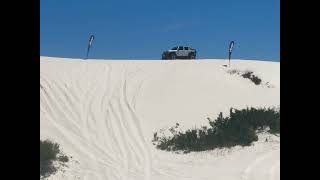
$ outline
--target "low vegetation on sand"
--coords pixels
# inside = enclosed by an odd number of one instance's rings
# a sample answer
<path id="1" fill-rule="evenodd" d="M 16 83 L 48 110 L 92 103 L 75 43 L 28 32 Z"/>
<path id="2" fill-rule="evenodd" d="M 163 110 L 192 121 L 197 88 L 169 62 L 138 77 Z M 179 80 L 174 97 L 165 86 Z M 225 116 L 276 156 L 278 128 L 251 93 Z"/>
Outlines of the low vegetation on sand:
<path id="1" fill-rule="evenodd" d="M 262 81 L 258 76 L 254 75 L 252 71 L 247 71 L 249 72 L 246 72 L 243 74 L 242 75 L 243 78 L 249 79 L 256 85 L 257 85 L 261 84 L 261 80 Z"/>
<path id="2" fill-rule="evenodd" d="M 251 80 L 255 85 L 261 85 L 262 83 L 262 79 L 256 75 L 255 76 L 254 72 L 250 71 L 246 71 L 242 72 L 238 70 L 234 69 L 233 70 L 229 70 L 228 73 L 231 74 L 235 74 L 239 75 L 244 78 L 247 79 Z M 270 88 L 271 86 L 268 81 L 267 83 L 265 83 L 266 86 Z"/>
<path id="3" fill-rule="evenodd" d="M 155 132 L 153 141 L 158 149 L 172 151 L 184 151 L 184 152 L 209 150 L 217 148 L 232 147 L 237 145 L 244 146 L 249 146 L 253 142 L 258 140 L 257 132 L 268 129 L 269 133 L 276 134 L 280 134 L 280 109 L 270 108 L 248 108 L 240 110 L 231 108 L 229 117 L 224 117 L 222 113 L 213 121 L 208 117 L 210 127 L 203 126 L 202 128 L 196 128 L 181 132 L 176 130 L 179 125 L 178 122 L 175 127 L 170 128 L 171 136 L 160 136 Z"/>
<path id="4" fill-rule="evenodd" d="M 52 142 L 48 140 L 43 140 L 45 141 L 40 140 L 40 179 L 44 179 L 57 172 L 58 168 L 54 163 L 56 162 L 62 164 L 62 165 L 70 160 L 69 159 L 69 158 L 61 153 L 59 146 L 59 144 Z"/>

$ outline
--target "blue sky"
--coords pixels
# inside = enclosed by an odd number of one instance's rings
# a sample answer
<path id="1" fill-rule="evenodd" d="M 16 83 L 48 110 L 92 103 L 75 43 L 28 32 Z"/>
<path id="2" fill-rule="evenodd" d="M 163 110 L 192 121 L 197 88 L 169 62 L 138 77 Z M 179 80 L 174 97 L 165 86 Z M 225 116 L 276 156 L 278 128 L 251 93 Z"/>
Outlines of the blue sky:
<path id="1" fill-rule="evenodd" d="M 274 0 L 163 0 L 159 1 L 153 0 L 40 0 L 40 56 L 79 58 L 85 58 L 87 45 L 90 34 L 94 34 L 95 38 L 90 54 L 90 58 L 101 59 L 160 59 L 162 51 L 169 49 L 177 45 L 189 45 L 197 49 L 197 58 L 227 58 L 228 45 L 231 40 L 236 41 L 232 57 L 241 59 L 280 60 L 280 0 Z"/>

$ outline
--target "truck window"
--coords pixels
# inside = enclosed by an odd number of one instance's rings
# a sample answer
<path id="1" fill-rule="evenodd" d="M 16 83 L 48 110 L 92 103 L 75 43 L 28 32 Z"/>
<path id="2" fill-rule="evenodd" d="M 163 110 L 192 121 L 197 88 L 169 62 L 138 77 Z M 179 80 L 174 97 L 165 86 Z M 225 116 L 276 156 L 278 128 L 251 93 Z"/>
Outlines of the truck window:
<path id="1" fill-rule="evenodd" d="M 175 47 L 170 50 L 177 50 L 178 48 L 179 47 Z"/>
<path id="2" fill-rule="evenodd" d="M 183 46 L 179 46 L 179 50 L 183 50 Z"/>
<path id="3" fill-rule="evenodd" d="M 189 47 L 184 47 L 184 50 L 189 50 Z"/>

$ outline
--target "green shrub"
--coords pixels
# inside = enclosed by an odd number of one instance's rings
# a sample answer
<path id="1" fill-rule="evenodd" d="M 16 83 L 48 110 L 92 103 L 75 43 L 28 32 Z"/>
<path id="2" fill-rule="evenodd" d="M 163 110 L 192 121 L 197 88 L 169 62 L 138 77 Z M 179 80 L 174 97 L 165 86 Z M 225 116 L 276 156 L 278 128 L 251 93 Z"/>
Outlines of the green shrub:
<path id="1" fill-rule="evenodd" d="M 231 147 L 238 145 L 245 146 L 250 145 L 253 141 L 257 141 L 258 137 L 255 131 L 266 129 L 266 126 L 270 128 L 269 133 L 280 133 L 280 110 L 276 110 L 272 108 L 267 109 L 263 108 L 258 109 L 254 108 L 248 108 L 240 110 L 230 108 L 230 117 L 223 117 L 222 113 L 213 121 L 208 118 L 210 126 L 209 128 L 205 127 L 198 129 L 194 128 L 183 132 L 170 132 L 175 135 L 171 137 L 158 137 L 157 133 L 154 134 L 154 142 L 157 142 L 157 148 L 164 150 L 182 150 L 186 152 L 193 151 L 202 151 L 216 148 Z"/>
<path id="2" fill-rule="evenodd" d="M 54 161 L 58 161 L 64 163 L 69 161 L 69 158 L 66 156 L 61 154 L 60 147 L 59 149 L 59 144 L 47 140 L 41 141 L 40 139 L 40 178 L 45 178 L 57 172 L 57 167 L 55 167 L 53 163 Z"/>
<path id="3" fill-rule="evenodd" d="M 257 85 L 261 84 L 262 80 L 258 77 L 253 74 L 253 72 L 249 71 L 247 72 L 246 72 L 243 74 L 242 75 L 243 79 L 244 78 L 250 79 L 255 85 Z"/>

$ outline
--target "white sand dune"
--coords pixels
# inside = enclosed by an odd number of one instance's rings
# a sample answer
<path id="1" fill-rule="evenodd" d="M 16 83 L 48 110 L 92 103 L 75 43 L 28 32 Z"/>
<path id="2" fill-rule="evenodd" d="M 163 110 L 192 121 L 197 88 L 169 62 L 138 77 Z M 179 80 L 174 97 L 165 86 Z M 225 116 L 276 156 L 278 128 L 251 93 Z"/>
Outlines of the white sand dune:
<path id="1" fill-rule="evenodd" d="M 64 153 L 72 157 L 72 161 L 68 163 L 68 167 L 48 179 L 127 180 L 233 180 L 245 179 L 274 180 L 280 179 L 280 138 L 266 134 L 261 134 L 260 140 L 249 147 L 235 147 L 228 150 L 215 150 L 195 153 L 181 154 L 157 150 L 152 143 L 153 133 L 159 129 L 172 126 L 178 122 L 183 128 L 198 127 L 208 124 L 206 117 L 215 118 L 219 112 L 229 113 L 229 107 L 240 108 L 249 106 L 260 107 L 280 106 L 280 63 L 276 62 L 241 60 L 232 61 L 231 68 L 223 67 L 228 62 L 223 60 L 171 61 L 87 60 L 40 57 L 40 135 L 42 140 L 48 138 L 59 143 Z M 257 86 L 247 79 L 226 72 L 231 69 L 251 70 L 262 79 L 264 83 L 268 82 L 274 87 Z M 265 142 L 267 136 L 269 141 Z"/>

